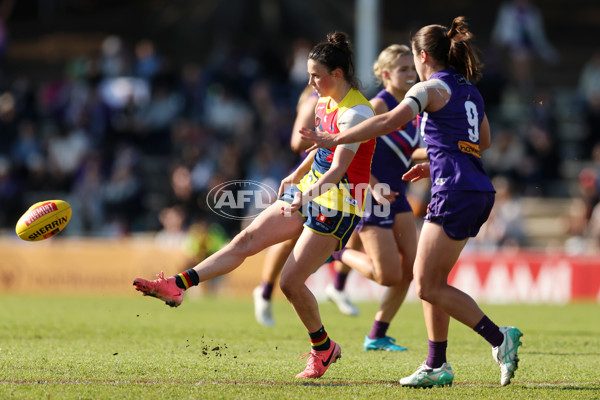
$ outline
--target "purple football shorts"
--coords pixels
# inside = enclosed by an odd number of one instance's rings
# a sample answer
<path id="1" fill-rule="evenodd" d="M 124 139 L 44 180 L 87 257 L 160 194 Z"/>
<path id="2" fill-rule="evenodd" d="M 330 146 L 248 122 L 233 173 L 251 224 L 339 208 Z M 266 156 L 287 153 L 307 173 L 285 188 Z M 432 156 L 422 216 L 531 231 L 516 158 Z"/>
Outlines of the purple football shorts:
<path id="1" fill-rule="evenodd" d="M 471 237 L 475 237 L 483 224 L 488 218 L 494 204 L 495 192 L 461 191 L 441 191 L 433 194 L 430 202 L 425 220 L 442 226 L 447 235 L 451 238 L 457 240 L 461 240 Z"/>
<path id="2" fill-rule="evenodd" d="M 363 216 L 356 229 L 360 232 L 364 226 L 375 226 L 388 229 L 392 228 L 394 224 L 396 214 L 407 212 L 413 212 L 410 204 L 405 196 L 399 196 L 387 207 L 377 204 L 370 194 L 367 196 L 367 202 Z"/>

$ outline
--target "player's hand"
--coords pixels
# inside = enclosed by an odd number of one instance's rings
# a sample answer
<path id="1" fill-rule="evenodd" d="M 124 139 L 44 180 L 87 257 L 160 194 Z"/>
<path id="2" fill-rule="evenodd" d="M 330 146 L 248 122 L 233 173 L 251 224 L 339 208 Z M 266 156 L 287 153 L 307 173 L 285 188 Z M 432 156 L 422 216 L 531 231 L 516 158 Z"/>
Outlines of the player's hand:
<path id="1" fill-rule="evenodd" d="M 371 193 L 373 198 L 379 205 L 390 204 L 394 202 L 399 194 L 398 192 L 392 191 L 389 190 L 389 186 L 385 185 L 377 184 L 372 188 Z"/>
<path id="2" fill-rule="evenodd" d="M 314 130 L 310 130 L 306 128 L 301 128 L 299 132 L 300 132 L 302 139 L 313 143 L 313 145 L 304 152 L 308 152 L 307 153 L 318 148 L 331 148 L 336 146 L 335 139 L 335 135 L 330 134 L 323 131 Z"/>
<path id="3" fill-rule="evenodd" d="M 302 193 L 299 191 L 294 194 L 294 198 L 291 204 L 286 203 L 286 204 L 281 207 L 281 215 L 288 216 L 302 207 Z"/>
<path id="4" fill-rule="evenodd" d="M 402 180 L 408 181 L 415 182 L 423 178 L 430 177 L 430 165 L 428 161 L 424 163 L 416 164 L 408 171 L 402 176 Z"/>
<path id="5" fill-rule="evenodd" d="M 281 181 L 278 193 L 278 199 L 282 196 L 286 189 L 296 184 L 300 181 L 296 175 L 296 170 L 289 175 Z"/>

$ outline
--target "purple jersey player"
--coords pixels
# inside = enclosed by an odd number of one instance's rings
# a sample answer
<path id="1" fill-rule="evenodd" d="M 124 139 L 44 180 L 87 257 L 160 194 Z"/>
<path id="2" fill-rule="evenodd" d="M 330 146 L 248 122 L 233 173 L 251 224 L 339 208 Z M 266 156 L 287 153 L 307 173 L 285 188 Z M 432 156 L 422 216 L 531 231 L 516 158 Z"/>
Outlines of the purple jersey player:
<path id="1" fill-rule="evenodd" d="M 404 175 L 404 179 L 414 181 L 431 176 L 432 197 L 424 225 L 420 235 L 414 267 L 414 277 L 417 294 L 422 300 L 429 341 L 428 359 L 413 374 L 400 380 L 401 385 L 415 387 L 444 386 L 452 384 L 454 375 L 446 357 L 447 340 L 450 317 L 470 327 L 491 344 L 493 358 L 500 365 L 502 386 L 509 384 L 518 365 L 517 353 L 522 334 L 516 327 L 499 327 L 488 318 L 469 295 L 448 284 L 447 279 L 469 237 L 474 237 L 488 217 L 494 202 L 494 189 L 481 164 L 481 153 L 490 145 L 490 130 L 480 93 L 473 84 L 481 77 L 481 67 L 476 50 L 471 43 L 472 35 L 463 16 L 453 19 L 450 29 L 439 24 L 422 27 L 411 40 L 415 65 L 421 82 L 412 87 L 397 107 L 387 113 L 379 115 L 336 136 L 326 137 L 323 133 L 302 130 L 304 138 L 325 147 L 364 140 L 386 134 L 389 130 L 413 119 L 417 113 L 421 115 L 419 128 L 427 146 L 429 162 L 416 165 Z"/>

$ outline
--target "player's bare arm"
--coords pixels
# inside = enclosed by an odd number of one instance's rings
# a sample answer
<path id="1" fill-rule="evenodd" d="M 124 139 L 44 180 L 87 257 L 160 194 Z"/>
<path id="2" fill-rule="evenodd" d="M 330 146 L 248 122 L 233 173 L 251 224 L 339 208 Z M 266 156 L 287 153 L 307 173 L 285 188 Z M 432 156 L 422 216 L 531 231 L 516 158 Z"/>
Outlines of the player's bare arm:
<path id="1" fill-rule="evenodd" d="M 491 132 L 489 122 L 486 115 L 485 115 L 481 125 L 480 130 L 479 145 L 480 153 L 484 151 L 490 147 L 491 143 Z"/>

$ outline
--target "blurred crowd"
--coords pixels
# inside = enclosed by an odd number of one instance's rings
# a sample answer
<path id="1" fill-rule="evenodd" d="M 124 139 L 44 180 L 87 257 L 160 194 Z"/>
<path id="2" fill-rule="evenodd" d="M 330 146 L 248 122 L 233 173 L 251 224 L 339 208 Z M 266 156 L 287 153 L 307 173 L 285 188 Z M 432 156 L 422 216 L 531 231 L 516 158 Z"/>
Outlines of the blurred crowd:
<path id="1" fill-rule="evenodd" d="M 174 61 L 148 38 L 131 44 L 116 35 L 104 38 L 95 57 L 82 57 L 69 61 L 62 75 L 43 82 L 15 71 L 0 70 L 0 228 L 10 231 L 21 214 L 35 201 L 56 197 L 71 202 L 74 217 L 64 235 L 120 237 L 139 232 L 158 232 L 161 243 L 177 243 L 194 234 L 206 239 L 202 249 L 189 250 L 195 254 L 211 254 L 211 243 L 221 243 L 240 229 L 240 220 L 219 218 L 206 206 L 206 193 L 220 183 L 238 179 L 266 182 L 276 190 L 280 181 L 296 164 L 299 156 L 290 150 L 289 141 L 298 96 L 306 83 L 306 57 L 312 43 L 300 38 L 278 62 L 243 47 L 222 46 L 205 64 Z M 581 146 L 574 149 L 561 148 L 561 115 L 565 115 L 564 104 L 557 104 L 554 88 L 537 85 L 531 65 L 542 62 L 550 68 L 560 62 L 560 52 L 545 38 L 540 11 L 527 0 L 507 1 L 501 8 L 488 46 L 483 46 L 484 78 L 480 83 L 493 131 L 493 145 L 485 154 L 484 163 L 498 190 L 497 206 L 477 245 L 490 248 L 528 246 L 519 203 L 519 196 L 547 197 L 572 195 L 578 199 L 566 229 L 571 237 L 600 238 L 600 146 L 600 49 L 581 67 L 580 86 L 572 89 L 567 107 L 581 117 L 582 133 Z M 589 163 L 579 180 L 576 192 L 565 186 L 561 164 L 567 159 L 577 159 Z M 518 30 L 507 29 L 507 21 L 521 21 Z"/>
<path id="2" fill-rule="evenodd" d="M 163 209 L 177 207 L 184 214 L 183 229 L 199 221 L 220 223 L 228 234 L 240 229 L 235 220 L 217 221 L 205 204 L 206 192 L 219 183 L 237 179 L 279 182 L 298 160 L 289 148 L 289 136 L 295 114 L 297 86 L 289 81 L 280 82 L 265 75 L 261 68 L 261 60 L 243 52 L 223 53 L 208 66 L 188 63 L 178 66 L 158 51 L 151 40 L 141 40 L 130 50 L 118 36 L 110 36 L 103 41 L 97 58 L 79 58 L 66 65 L 64 76 L 37 85 L 27 76 L 4 73 L 0 95 L 0 226 L 10 228 L 33 200 L 54 197 L 68 199 L 74 210 L 68 234 L 117 237 L 136 232 L 156 231 L 164 227 L 159 217 Z"/>

